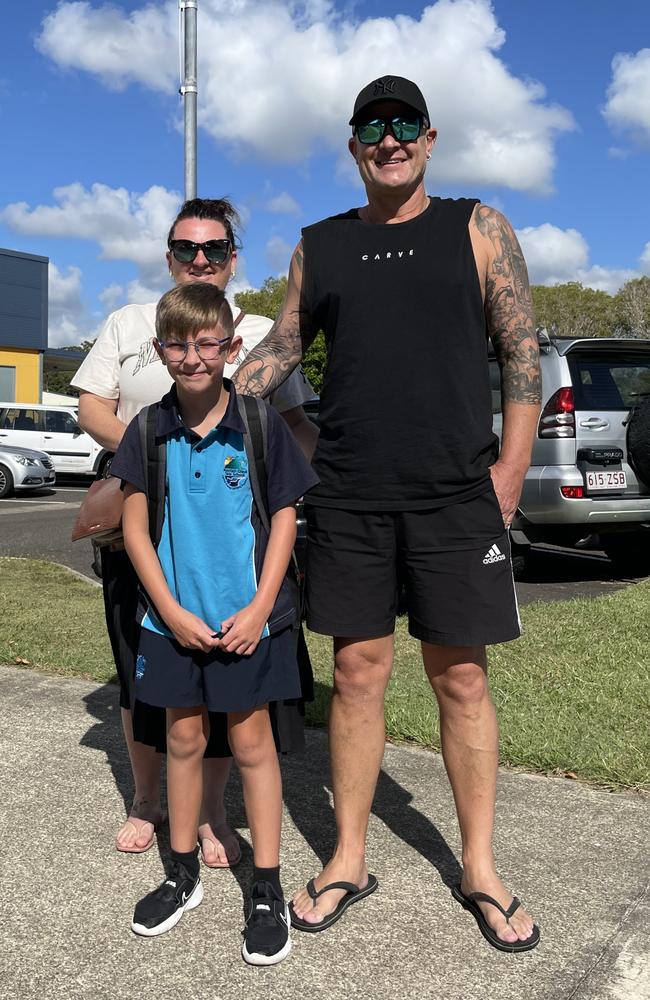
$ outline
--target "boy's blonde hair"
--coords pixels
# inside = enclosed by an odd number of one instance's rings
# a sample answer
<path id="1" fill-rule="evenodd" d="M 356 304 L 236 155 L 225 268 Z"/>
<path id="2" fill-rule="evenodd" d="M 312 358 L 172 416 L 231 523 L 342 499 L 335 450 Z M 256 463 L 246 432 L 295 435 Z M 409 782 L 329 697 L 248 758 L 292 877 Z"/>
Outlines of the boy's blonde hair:
<path id="1" fill-rule="evenodd" d="M 232 338 L 234 334 L 234 323 L 231 309 L 223 291 L 214 285 L 204 282 L 194 282 L 179 284 L 164 294 L 157 305 L 155 325 L 157 338 L 162 343 L 171 339 L 178 339 L 185 342 L 190 335 L 196 337 L 201 331 L 214 330 L 219 326 L 225 337 Z"/>

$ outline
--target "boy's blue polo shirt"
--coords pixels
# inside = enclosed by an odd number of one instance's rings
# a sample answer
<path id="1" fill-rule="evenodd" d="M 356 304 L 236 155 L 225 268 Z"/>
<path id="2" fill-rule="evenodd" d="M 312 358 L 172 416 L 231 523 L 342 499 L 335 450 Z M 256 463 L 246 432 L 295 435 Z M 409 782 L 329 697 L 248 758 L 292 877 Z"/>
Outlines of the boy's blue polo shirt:
<path id="1" fill-rule="evenodd" d="M 222 621 L 249 604 L 258 589 L 255 565 L 255 534 L 252 522 L 253 501 L 244 442 L 245 427 L 237 409 L 234 389 L 226 378 L 223 383 L 229 394 L 227 409 L 220 423 L 201 439 L 184 425 L 178 409 L 175 387 L 162 400 L 157 413 L 156 436 L 166 438 L 167 481 L 162 532 L 157 552 L 170 592 L 183 608 L 194 613 L 215 631 L 220 630 Z M 273 513 L 292 504 L 318 481 L 282 418 L 269 406 L 266 468 L 269 512 Z M 145 492 L 139 431 L 135 418 L 127 428 L 111 467 L 111 474 Z M 142 620 L 142 626 L 165 636 L 172 634 L 149 609 Z M 266 625 L 262 636 L 269 635 Z"/>

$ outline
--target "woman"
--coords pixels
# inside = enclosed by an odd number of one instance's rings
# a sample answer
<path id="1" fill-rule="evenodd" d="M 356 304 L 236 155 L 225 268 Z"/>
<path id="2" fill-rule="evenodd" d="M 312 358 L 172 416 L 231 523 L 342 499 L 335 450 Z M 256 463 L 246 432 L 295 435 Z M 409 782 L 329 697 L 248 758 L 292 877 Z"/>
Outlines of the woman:
<path id="1" fill-rule="evenodd" d="M 119 679 L 122 723 L 134 778 L 134 799 L 129 815 L 116 837 L 116 849 L 129 853 L 143 853 L 154 844 L 156 826 L 164 819 L 160 805 L 161 752 L 164 748 L 164 713 L 133 702 L 132 686 L 139 627 L 135 623 L 138 582 L 125 552 L 102 549 L 102 573 L 107 625 Z M 80 390 L 79 421 L 83 429 L 108 450 L 114 453 L 130 420 L 144 406 L 160 399 L 172 382 L 153 347 L 155 303 L 143 305 L 129 305 L 111 314 L 71 384 Z M 167 260 L 170 275 L 176 284 L 205 281 L 224 289 L 236 271 L 238 214 L 226 200 L 194 199 L 184 204 L 169 230 Z M 226 819 L 223 796 L 232 762 L 222 726 L 213 718 L 211 739 L 204 766 L 205 795 L 199 831 L 203 860 L 209 867 L 227 867 L 237 863 L 240 856 L 239 844 Z M 288 423 L 307 457 L 311 458 L 317 432 L 300 405 L 316 395 L 300 370 L 295 371 L 269 400 Z M 273 323 L 269 318 L 235 313 L 237 332 L 243 339 L 243 350 L 225 375 L 233 373 L 248 352 L 266 335 Z M 274 710 L 276 741 L 283 752 L 296 747 L 292 732 L 299 707 L 279 705 Z"/>

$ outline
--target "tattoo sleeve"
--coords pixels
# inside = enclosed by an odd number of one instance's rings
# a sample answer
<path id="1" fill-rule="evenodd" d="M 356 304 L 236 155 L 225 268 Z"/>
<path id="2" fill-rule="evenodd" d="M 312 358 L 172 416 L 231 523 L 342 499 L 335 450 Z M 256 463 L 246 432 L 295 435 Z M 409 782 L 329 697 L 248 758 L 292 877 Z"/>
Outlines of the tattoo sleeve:
<path id="1" fill-rule="evenodd" d="M 302 277 L 303 273 L 303 251 L 302 240 L 293 254 L 288 280 L 286 296 L 279 315 L 266 337 L 250 352 L 232 377 L 237 392 L 252 395 L 268 396 L 287 378 L 299 363 L 306 349 L 314 338 L 310 314 L 304 301 Z"/>
<path id="2" fill-rule="evenodd" d="M 539 405 L 541 398 L 541 377 L 539 363 L 539 351 L 526 266 L 518 241 L 510 224 L 498 211 L 480 204 L 475 211 L 474 224 L 489 246 L 486 280 L 485 307 L 488 329 L 501 371 L 502 393 L 504 400 Z"/>

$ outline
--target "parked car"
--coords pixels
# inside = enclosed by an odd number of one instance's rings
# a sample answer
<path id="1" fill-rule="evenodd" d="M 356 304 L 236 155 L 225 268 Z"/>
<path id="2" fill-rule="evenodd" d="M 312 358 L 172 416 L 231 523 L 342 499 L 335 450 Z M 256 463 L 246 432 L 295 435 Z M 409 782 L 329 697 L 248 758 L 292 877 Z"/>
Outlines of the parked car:
<path id="1" fill-rule="evenodd" d="M 55 472 L 53 463 L 49 455 L 42 452 L 24 448 L 0 446 L 0 499 L 8 496 L 13 492 L 19 492 L 53 486 L 55 482 Z"/>
<path id="2" fill-rule="evenodd" d="M 517 576 L 522 574 L 531 543 L 543 542 L 571 547 L 598 534 L 600 544 L 619 572 L 631 575 L 650 575 L 650 340 L 602 338 L 549 338 L 544 331 L 540 335 L 542 383 L 542 408 L 532 458 L 512 532 L 514 569 Z M 494 430 L 500 436 L 502 427 L 500 380 L 496 357 L 489 356 Z"/>
<path id="3" fill-rule="evenodd" d="M 73 406 L 0 402 L 0 445 L 44 451 L 51 456 L 56 472 L 94 476 L 102 469 L 107 457 L 106 451 L 81 429 L 78 423 L 78 410 Z"/>

